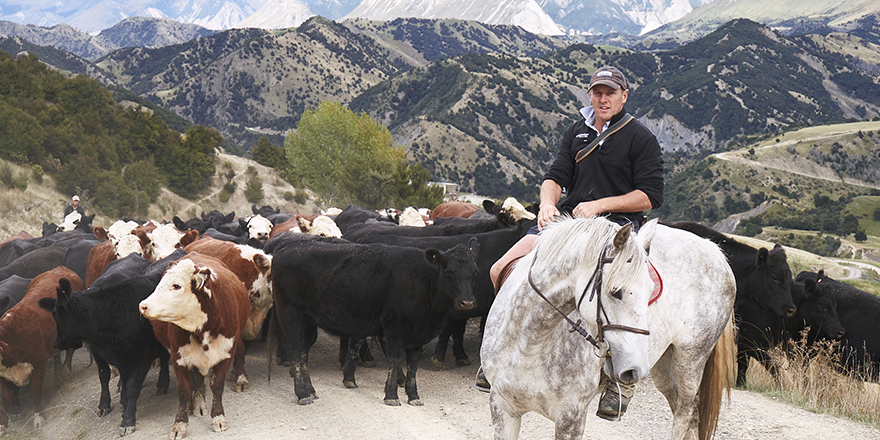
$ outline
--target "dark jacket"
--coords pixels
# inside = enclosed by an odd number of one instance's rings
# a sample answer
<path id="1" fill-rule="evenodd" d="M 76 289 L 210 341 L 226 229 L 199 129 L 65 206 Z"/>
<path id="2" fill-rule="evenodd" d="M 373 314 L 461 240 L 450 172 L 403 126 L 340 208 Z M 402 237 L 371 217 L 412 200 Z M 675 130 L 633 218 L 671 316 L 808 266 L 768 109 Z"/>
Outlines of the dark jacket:
<path id="1" fill-rule="evenodd" d="M 585 147 L 597 137 L 598 133 L 587 125 L 585 119 L 581 118 L 567 129 L 563 136 L 557 157 L 544 177 L 544 180 L 552 180 L 565 189 L 567 196 L 558 205 L 560 212 L 570 213 L 578 203 L 609 197 L 623 195 L 637 189 L 642 190 L 648 197 L 654 210 L 663 203 L 663 163 L 659 144 L 655 136 L 643 125 L 636 120 L 631 121 L 619 131 L 607 137 L 601 145 L 579 163 L 575 163 L 575 157 L 578 151 Z M 625 109 L 611 119 L 609 127 L 623 117 Z M 626 217 L 640 218 L 643 213 L 627 214 Z M 585 134 L 580 139 L 577 134 Z"/>
<path id="2" fill-rule="evenodd" d="M 64 212 L 64 217 L 65 217 L 74 211 L 72 204 L 68 204 Z M 82 217 L 85 217 L 84 209 L 83 209 L 82 205 L 79 205 L 75 210 L 80 213 Z"/>

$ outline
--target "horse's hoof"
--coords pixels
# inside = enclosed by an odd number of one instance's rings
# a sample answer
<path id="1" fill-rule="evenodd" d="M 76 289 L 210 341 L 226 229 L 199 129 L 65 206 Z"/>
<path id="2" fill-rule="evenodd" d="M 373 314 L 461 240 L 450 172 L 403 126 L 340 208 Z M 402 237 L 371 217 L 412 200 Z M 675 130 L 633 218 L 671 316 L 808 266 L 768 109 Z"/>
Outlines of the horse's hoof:
<path id="1" fill-rule="evenodd" d="M 413 399 L 408 402 L 409 405 L 414 406 L 424 406 L 424 404 L 419 400 L 421 399 Z"/>
<path id="2" fill-rule="evenodd" d="M 112 407 L 107 407 L 109 408 L 99 408 L 98 411 L 98 415 L 99 417 L 103 417 L 110 414 L 112 411 Z"/>
<path id="3" fill-rule="evenodd" d="M 296 402 L 300 405 L 309 405 L 313 403 L 314 403 L 313 397 L 310 396 L 308 397 L 301 398 Z"/>
<path id="4" fill-rule="evenodd" d="M 245 375 L 241 374 L 235 384 L 234 389 L 235 392 L 245 392 L 249 390 L 249 383 Z"/>
<path id="5" fill-rule="evenodd" d="M 350 381 L 343 381 L 343 383 L 344 387 L 349 388 L 358 388 L 358 386 L 354 380 Z"/>
<path id="6" fill-rule="evenodd" d="M 456 359 L 456 365 L 459 366 L 468 366 L 472 365 L 472 363 L 469 358 L 464 358 L 460 359 Z"/>
<path id="7" fill-rule="evenodd" d="M 435 371 L 439 371 L 442 370 L 444 361 L 442 359 L 438 359 L 432 356 L 431 361 L 433 368 L 434 366 Z"/>
<path id="8" fill-rule="evenodd" d="M 399 399 L 385 399 L 384 402 L 386 405 L 391 406 L 401 406 Z"/>
<path id="9" fill-rule="evenodd" d="M 220 414 L 212 419 L 212 428 L 214 432 L 219 432 L 227 430 L 228 428 L 227 422 L 224 415 Z"/>
<path id="10" fill-rule="evenodd" d="M 135 430 L 135 426 L 120 426 L 119 431 L 120 438 L 121 437 L 130 434 L 131 434 L 136 431 Z"/>
<path id="11" fill-rule="evenodd" d="M 157 395 L 165 395 L 167 394 L 169 390 L 168 387 L 163 387 L 165 388 L 157 388 Z"/>
<path id="12" fill-rule="evenodd" d="M 34 428 L 41 428 L 45 422 L 45 418 L 42 415 L 38 414 L 34 414 L 33 419 L 33 424 Z"/>
<path id="13" fill-rule="evenodd" d="M 182 439 L 186 437 L 187 422 L 176 422 L 173 426 L 171 431 L 170 438 L 172 440 Z"/>
<path id="14" fill-rule="evenodd" d="M 375 361 L 371 360 L 367 361 L 362 361 L 361 364 L 362 367 L 370 368 L 374 368 L 376 365 Z"/>

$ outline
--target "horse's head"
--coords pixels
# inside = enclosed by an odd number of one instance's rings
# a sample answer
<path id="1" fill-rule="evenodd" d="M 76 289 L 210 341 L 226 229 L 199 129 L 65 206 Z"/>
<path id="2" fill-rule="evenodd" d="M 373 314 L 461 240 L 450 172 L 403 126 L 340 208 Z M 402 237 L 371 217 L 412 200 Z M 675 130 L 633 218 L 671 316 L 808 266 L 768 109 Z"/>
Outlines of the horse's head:
<path id="1" fill-rule="evenodd" d="M 605 248 L 605 258 L 601 260 L 602 280 L 599 295 L 598 316 L 603 327 L 602 334 L 610 352 L 610 357 L 606 358 L 604 368 L 607 375 L 624 384 L 633 384 L 645 377 L 650 369 L 648 354 L 649 341 L 648 336 L 648 304 L 653 288 L 653 282 L 649 274 L 647 257 L 651 241 L 656 230 L 657 221 L 653 220 L 642 228 L 638 234 L 632 231 L 631 225 L 626 225 L 618 229 Z M 582 314 L 595 305 L 581 302 L 580 309 Z"/>

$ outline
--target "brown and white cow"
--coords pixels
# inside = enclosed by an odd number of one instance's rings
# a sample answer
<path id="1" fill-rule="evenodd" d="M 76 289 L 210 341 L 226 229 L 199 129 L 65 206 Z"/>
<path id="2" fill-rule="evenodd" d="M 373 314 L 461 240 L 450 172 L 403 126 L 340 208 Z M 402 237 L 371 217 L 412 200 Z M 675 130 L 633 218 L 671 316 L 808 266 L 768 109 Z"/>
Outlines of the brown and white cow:
<path id="1" fill-rule="evenodd" d="M 157 338 L 171 353 L 171 361 L 177 381 L 179 407 L 171 433 L 171 439 L 185 437 L 188 424 L 189 408 L 192 403 L 193 412 L 203 415 L 207 410 L 204 379 L 213 370 L 211 385 L 213 400 L 211 411 L 213 431 L 218 432 L 228 428 L 222 401 L 226 374 L 237 353 L 244 350 L 241 334 L 250 310 L 248 295 L 243 283 L 218 259 L 196 253 L 191 253 L 168 266 L 154 292 L 139 304 L 140 313 L 150 320 Z"/>
<path id="2" fill-rule="evenodd" d="M 342 232 L 332 218 L 326 215 L 308 216 L 296 215 L 290 219 L 273 227 L 269 237 L 272 237 L 283 232 L 290 231 L 296 233 L 304 233 L 313 235 L 342 238 Z"/>
<path id="3" fill-rule="evenodd" d="M 184 232 L 179 231 L 173 224 L 167 224 L 151 229 L 146 226 L 138 226 L 133 232 L 140 240 L 143 245 L 145 258 L 153 261 L 157 261 L 169 255 L 179 248 L 183 248 L 197 239 L 199 235 L 198 231 L 192 230 L 188 230 Z"/>
<path id="4" fill-rule="evenodd" d="M 250 298 L 250 312 L 242 334 L 246 349 L 250 341 L 254 339 L 260 334 L 263 323 L 272 305 L 273 301 L 271 286 L 271 265 L 272 257 L 261 250 L 248 246 L 204 236 L 183 249 L 188 253 L 195 253 L 211 256 L 223 262 L 239 279 L 245 286 Z M 234 370 L 236 384 L 235 391 L 247 391 L 249 385 L 243 368 L 241 371 Z M 238 367 L 237 363 L 234 368 Z"/>
<path id="5" fill-rule="evenodd" d="M 67 267 L 59 266 L 35 277 L 28 286 L 27 292 L 20 302 L 8 310 L 0 319 L 0 385 L 2 385 L 2 410 L 0 410 L 0 436 L 5 435 L 8 425 L 8 416 L 12 409 L 12 401 L 16 388 L 31 384 L 31 395 L 34 406 L 33 424 L 38 429 L 44 421 L 42 414 L 42 389 L 48 360 L 60 352 L 53 347 L 56 327 L 51 313 L 39 307 L 38 303 L 41 298 L 55 298 L 60 278 L 68 278 L 76 290 L 83 290 L 83 284 L 78 275 Z M 56 357 L 55 368 L 56 380 L 61 371 L 60 363 Z"/>

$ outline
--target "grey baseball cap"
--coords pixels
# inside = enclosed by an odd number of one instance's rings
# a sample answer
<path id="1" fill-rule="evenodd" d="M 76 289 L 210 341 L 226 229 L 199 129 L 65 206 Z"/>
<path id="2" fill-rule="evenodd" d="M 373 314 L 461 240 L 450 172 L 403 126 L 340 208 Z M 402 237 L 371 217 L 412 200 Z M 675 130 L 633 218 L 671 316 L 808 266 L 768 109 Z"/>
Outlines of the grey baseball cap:
<path id="1" fill-rule="evenodd" d="M 628 89 L 627 82 L 622 72 L 616 68 L 611 66 L 604 66 L 597 69 L 592 75 L 588 91 L 596 85 L 602 84 L 610 87 L 614 89 Z"/>

